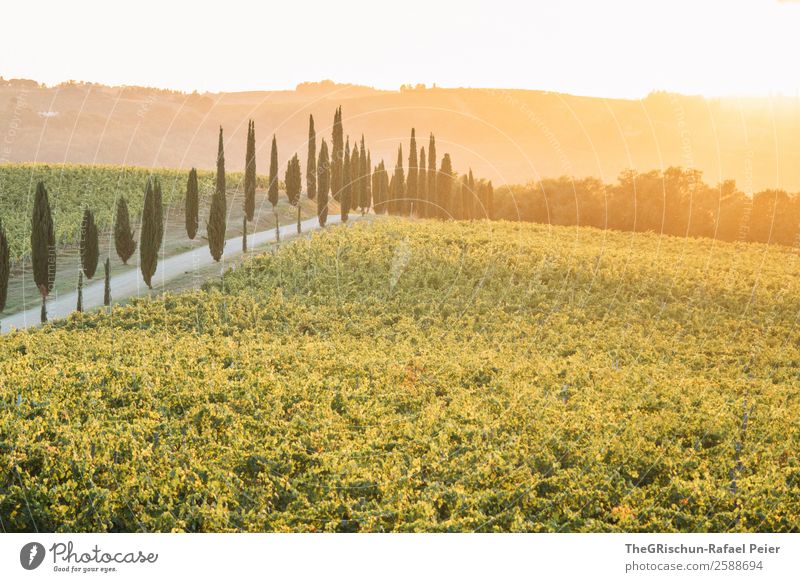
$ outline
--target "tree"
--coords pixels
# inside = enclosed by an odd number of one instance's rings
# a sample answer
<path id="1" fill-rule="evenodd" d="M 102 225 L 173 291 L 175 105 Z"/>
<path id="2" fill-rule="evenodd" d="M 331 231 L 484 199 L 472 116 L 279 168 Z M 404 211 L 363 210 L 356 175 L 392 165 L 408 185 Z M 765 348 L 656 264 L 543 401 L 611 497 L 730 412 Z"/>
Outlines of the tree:
<path id="1" fill-rule="evenodd" d="M 418 215 L 421 217 L 427 217 L 429 214 L 429 202 L 427 192 L 427 176 L 425 150 L 424 146 L 420 148 L 418 178 L 418 196 L 420 201 Z"/>
<path id="2" fill-rule="evenodd" d="M 41 319 L 43 323 L 47 321 L 46 310 L 46 299 L 53 288 L 56 272 L 56 258 L 55 235 L 51 209 L 48 194 L 44 184 L 40 181 L 37 186 L 32 217 L 31 240 L 31 257 L 34 282 L 38 289 L 42 298 Z"/>
<path id="3" fill-rule="evenodd" d="M 342 121 L 342 112 L 340 105 L 335 112 L 332 136 L 331 165 L 331 193 L 334 200 L 339 201 L 343 184 L 344 144 Z"/>
<path id="4" fill-rule="evenodd" d="M 439 206 L 439 201 L 437 191 L 437 162 L 435 140 L 433 133 L 430 134 L 428 153 L 427 192 L 429 204 L 428 216 L 435 217 L 440 215 Z"/>
<path id="5" fill-rule="evenodd" d="M 76 311 L 80 312 L 84 311 L 83 310 L 82 302 L 83 303 L 82 297 L 83 281 L 83 272 L 79 271 L 78 281 L 77 288 L 77 300 Z"/>
<path id="6" fill-rule="evenodd" d="M 157 269 L 158 257 L 161 241 L 158 235 L 162 228 L 158 224 L 160 213 L 156 208 L 158 201 L 152 181 L 149 177 L 146 183 L 142 215 L 142 223 L 139 246 L 140 252 L 140 271 L 147 286 L 152 289 L 152 277 Z"/>
<path id="7" fill-rule="evenodd" d="M 280 233 L 278 216 L 276 207 L 278 203 L 279 197 L 278 155 L 277 148 L 276 136 L 273 135 L 270 158 L 270 168 L 268 192 L 268 198 L 271 204 L 275 220 L 276 232 L 276 240 L 280 242 Z"/>
<path id="8" fill-rule="evenodd" d="M 307 163 L 306 176 L 307 190 L 307 195 L 309 199 L 315 199 L 317 192 L 316 146 L 316 136 L 313 115 L 309 115 L 309 120 L 308 154 Z"/>
<path id="9" fill-rule="evenodd" d="M 226 230 L 226 187 L 223 140 L 223 131 L 220 125 L 218 148 L 216 179 L 215 191 L 212 197 L 210 212 L 207 224 L 207 234 L 210 252 L 214 260 L 218 262 L 221 258 L 224 250 Z"/>
<path id="10" fill-rule="evenodd" d="M 296 153 L 288 162 L 285 177 L 285 183 L 286 193 L 289 203 L 293 206 L 297 208 L 297 233 L 301 234 L 301 209 L 300 198 L 302 186 L 301 182 L 302 176 L 300 162 Z"/>
<path id="11" fill-rule="evenodd" d="M 360 154 L 357 142 L 354 143 L 350 161 L 350 180 L 351 184 L 350 191 L 350 210 L 355 211 L 358 207 L 360 200 L 360 189 L 361 185 L 360 174 L 361 169 Z"/>
<path id="12" fill-rule="evenodd" d="M 476 196 L 475 182 L 472 170 L 470 167 L 468 174 L 468 183 L 467 194 L 463 201 L 463 206 L 464 218 L 468 220 L 472 220 L 475 218 Z"/>
<path id="13" fill-rule="evenodd" d="M 158 253 L 163 243 L 164 233 L 163 199 L 163 198 L 160 180 L 156 175 L 153 180 L 153 190 L 155 206 L 155 213 L 156 219 L 155 223 L 157 227 L 156 237 L 157 243 L 156 253 Z"/>
<path id="14" fill-rule="evenodd" d="M 317 183 L 317 213 L 320 226 L 324 227 L 327 221 L 328 209 L 328 194 L 330 187 L 330 164 L 327 145 L 323 138 L 321 145 L 317 167 L 318 182 Z"/>
<path id="15" fill-rule="evenodd" d="M 409 153 L 409 163 L 406 190 L 406 196 L 408 200 L 408 215 L 412 214 L 419 206 L 418 193 L 418 161 L 417 157 L 418 153 L 415 136 L 415 128 L 411 129 L 411 137 Z"/>
<path id="16" fill-rule="evenodd" d="M 360 204 L 362 211 L 362 215 L 369 211 L 372 203 L 372 192 L 371 179 L 372 173 L 371 156 L 369 151 L 366 152 L 366 162 L 362 166 L 362 178 L 363 182 L 361 202 Z M 362 154 L 362 160 L 365 158 Z"/>
<path id="17" fill-rule="evenodd" d="M 83 214 L 80 239 L 80 254 L 82 270 L 86 277 L 90 279 L 94 276 L 98 264 L 99 254 L 99 249 L 98 232 L 93 213 L 87 207 Z"/>
<path id="18" fill-rule="evenodd" d="M 114 239 L 116 251 L 123 264 L 127 264 L 127 262 L 134 253 L 136 249 L 136 244 L 133 231 L 130 225 L 129 211 L 125 198 L 120 196 L 117 200 L 115 212 L 114 229 Z"/>
<path id="19" fill-rule="evenodd" d="M 339 201 L 340 206 L 341 222 L 347 222 L 351 203 L 351 192 L 352 188 L 351 181 L 351 161 L 349 145 L 349 136 L 344 152 L 342 176 L 342 187 Z"/>
<path id="20" fill-rule="evenodd" d="M 10 248 L 3 223 L 0 220 L 0 313 L 4 310 L 7 300 L 8 287 L 10 271 Z"/>
<path id="21" fill-rule="evenodd" d="M 254 121 L 250 120 L 248 124 L 248 131 L 246 147 L 246 154 L 244 184 L 244 211 L 246 220 L 252 221 L 254 219 L 255 205 L 256 175 L 255 136 Z"/>
<path id="22" fill-rule="evenodd" d="M 451 160 L 449 154 L 446 153 L 442 159 L 441 166 L 436 178 L 435 184 L 437 195 L 437 201 L 438 209 L 437 216 L 444 219 L 449 218 L 453 218 L 452 198 L 453 190 L 453 173 Z"/>
<path id="23" fill-rule="evenodd" d="M 403 167 L 402 150 L 402 145 L 399 145 L 398 154 L 395 168 L 389 192 L 389 213 L 395 215 L 407 215 L 407 206 L 405 198 L 406 194 L 405 183 L 405 176 Z"/>
<path id="24" fill-rule="evenodd" d="M 104 265 L 104 306 L 110 306 L 111 302 L 110 281 L 110 259 L 106 258 Z"/>
<path id="25" fill-rule="evenodd" d="M 185 225 L 188 238 L 192 241 L 195 237 L 199 226 L 199 194 L 197 172 L 195 168 L 192 168 L 189 173 L 187 185 L 185 208 Z M 127 207 L 126 209 L 126 217 L 127 215 Z"/>

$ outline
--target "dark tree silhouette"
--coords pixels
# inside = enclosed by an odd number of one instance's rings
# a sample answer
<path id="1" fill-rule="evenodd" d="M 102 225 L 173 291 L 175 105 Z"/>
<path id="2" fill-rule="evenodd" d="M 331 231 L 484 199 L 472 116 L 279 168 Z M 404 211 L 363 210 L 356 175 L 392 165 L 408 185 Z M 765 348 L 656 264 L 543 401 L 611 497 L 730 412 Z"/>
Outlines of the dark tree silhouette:
<path id="1" fill-rule="evenodd" d="M 309 199 L 316 199 L 317 191 L 316 140 L 316 135 L 313 115 L 309 115 L 309 122 L 308 151 L 306 174 L 307 194 Z"/>
<path id="2" fill-rule="evenodd" d="M 347 222 L 351 205 L 351 192 L 352 188 L 351 179 L 351 161 L 349 141 L 348 137 L 344 152 L 342 175 L 342 184 L 340 198 L 339 197 L 341 221 Z"/>
<path id="3" fill-rule="evenodd" d="M 244 183 L 244 211 L 246 219 L 251 221 L 254 219 L 255 207 L 256 173 L 255 138 L 254 121 L 250 120 L 248 126 L 248 132 L 246 146 L 246 153 Z"/>
<path id="4" fill-rule="evenodd" d="M 419 167 L 418 171 L 417 190 L 419 200 L 418 209 L 418 215 L 423 218 L 428 216 L 429 210 L 429 202 L 427 192 L 427 174 L 425 149 L 423 145 L 420 149 L 418 161 Z"/>
<path id="5" fill-rule="evenodd" d="M 223 130 L 220 126 L 219 134 L 215 191 L 212 197 L 210 212 L 207 224 L 207 234 L 210 252 L 214 260 L 219 262 L 223 254 L 225 242 L 227 213 L 226 204 L 226 188 L 223 137 Z"/>
<path id="6" fill-rule="evenodd" d="M 407 210 L 409 215 L 415 212 L 419 208 L 418 191 L 418 160 L 417 158 L 418 152 L 416 144 L 415 129 L 412 127 L 409 154 L 409 162 L 406 186 Z"/>
<path id="7" fill-rule="evenodd" d="M 330 163 L 327 145 L 323 138 L 321 145 L 317 167 L 317 173 L 318 177 L 317 186 L 317 214 L 320 226 L 324 227 L 327 221 L 328 211 L 328 195 L 330 187 Z"/>
<path id="8" fill-rule="evenodd" d="M 344 143 L 341 106 L 339 106 L 335 112 L 332 136 L 331 163 L 331 194 L 335 201 L 340 201 L 341 192 L 343 184 L 344 148 Z"/>
<path id="9" fill-rule="evenodd" d="M 301 234 L 301 208 L 300 199 L 302 186 L 301 181 L 301 168 L 298 156 L 296 154 L 288 161 L 285 177 L 285 181 L 286 195 L 290 205 L 297 208 L 297 233 Z"/>
<path id="10" fill-rule="evenodd" d="M 270 157 L 270 167 L 268 193 L 268 198 L 271 204 L 275 220 L 276 236 L 276 240 L 280 242 L 280 236 L 279 221 L 277 211 L 277 206 L 279 198 L 278 154 L 276 136 L 273 134 Z"/>
<path id="11" fill-rule="evenodd" d="M 86 208 L 82 220 L 80 240 L 80 254 L 82 271 L 88 279 L 92 279 L 95 273 L 98 264 L 99 256 L 99 248 L 98 231 L 92 211 Z"/>
<path id="12" fill-rule="evenodd" d="M 104 306 L 110 306 L 111 302 L 110 277 L 110 259 L 106 258 L 104 265 Z"/>
<path id="13" fill-rule="evenodd" d="M 152 277 L 157 269 L 158 257 L 161 241 L 159 234 L 164 226 L 158 224 L 161 214 L 157 207 L 159 203 L 152 180 L 149 177 L 146 183 L 142 216 L 142 223 L 139 246 L 140 252 L 140 268 L 145 284 L 152 289 Z"/>
<path id="14" fill-rule="evenodd" d="M 83 291 L 83 272 L 79 270 L 77 289 L 77 299 L 76 312 L 82 312 L 83 310 L 82 289 Z"/>
<path id="15" fill-rule="evenodd" d="M 432 132 L 429 139 L 427 173 L 427 194 L 429 209 L 428 216 L 433 217 L 441 216 L 439 209 L 439 198 L 437 192 L 437 163 L 435 139 Z"/>
<path id="16" fill-rule="evenodd" d="M 137 246 L 134 237 L 134 233 L 131 227 L 128 207 L 125 198 L 120 196 L 117 200 L 115 212 L 114 231 L 114 238 L 116 253 L 125 265 L 135 251 Z"/>
<path id="17" fill-rule="evenodd" d="M 192 168 L 189 173 L 187 184 L 185 207 L 185 225 L 188 238 L 192 241 L 195 237 L 199 226 L 199 192 L 197 174 L 196 168 Z"/>
<path id="18" fill-rule="evenodd" d="M 54 227 L 48 193 L 43 183 L 38 181 L 32 217 L 31 240 L 31 257 L 34 281 L 42 298 L 41 319 L 43 323 L 47 321 L 46 308 L 46 299 L 53 288 L 56 272 L 56 255 Z"/>

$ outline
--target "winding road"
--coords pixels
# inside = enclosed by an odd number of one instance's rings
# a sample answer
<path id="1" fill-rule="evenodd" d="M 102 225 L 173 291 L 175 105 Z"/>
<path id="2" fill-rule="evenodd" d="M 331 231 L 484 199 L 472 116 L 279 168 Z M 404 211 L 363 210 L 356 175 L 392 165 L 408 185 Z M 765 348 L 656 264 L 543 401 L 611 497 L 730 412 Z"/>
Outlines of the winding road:
<path id="1" fill-rule="evenodd" d="M 196 269 L 210 266 L 215 263 L 206 244 L 191 250 L 171 256 L 159 262 L 153 281 L 160 286 L 167 282 L 182 276 Z M 141 295 L 146 295 L 148 290 L 143 280 L 137 263 L 125 272 L 111 277 L 110 286 L 113 301 L 118 301 Z M 0 320 L 0 331 L 5 334 L 13 329 L 22 329 L 40 326 L 40 306 L 37 302 L 35 307 L 9 315 Z M 75 310 L 77 302 L 77 290 L 59 296 L 47 303 L 48 320 L 52 320 L 66 317 Z M 102 278 L 83 287 L 83 309 L 86 311 L 103 306 L 104 282 Z M 274 228 L 248 235 L 248 251 L 274 241 L 276 232 Z M 227 238 L 221 265 L 227 260 L 234 259 L 242 255 L 242 236 Z M 281 241 L 297 237 L 296 224 L 280 225 Z M 317 216 L 301 222 L 303 233 L 320 229 Z M 327 225 L 340 223 L 340 215 L 328 216 Z"/>

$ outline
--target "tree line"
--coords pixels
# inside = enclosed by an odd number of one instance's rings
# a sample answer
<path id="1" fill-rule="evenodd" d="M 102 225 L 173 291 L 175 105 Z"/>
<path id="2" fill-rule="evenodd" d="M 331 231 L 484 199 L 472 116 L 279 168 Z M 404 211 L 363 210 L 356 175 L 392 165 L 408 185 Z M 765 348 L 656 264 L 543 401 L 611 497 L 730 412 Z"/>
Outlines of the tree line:
<path id="1" fill-rule="evenodd" d="M 715 185 L 704 183 L 700 170 L 672 167 L 644 172 L 629 170 L 620 173 L 616 183 L 607 184 L 596 178 L 573 179 L 568 177 L 545 179 L 525 185 L 504 187 L 497 195 L 496 218 L 570 226 L 583 226 L 637 232 L 653 232 L 682 237 L 705 237 L 731 242 L 755 242 L 793 246 L 800 242 L 800 195 L 780 190 L 763 190 L 751 196 L 739 190 L 734 180 L 727 180 Z"/>

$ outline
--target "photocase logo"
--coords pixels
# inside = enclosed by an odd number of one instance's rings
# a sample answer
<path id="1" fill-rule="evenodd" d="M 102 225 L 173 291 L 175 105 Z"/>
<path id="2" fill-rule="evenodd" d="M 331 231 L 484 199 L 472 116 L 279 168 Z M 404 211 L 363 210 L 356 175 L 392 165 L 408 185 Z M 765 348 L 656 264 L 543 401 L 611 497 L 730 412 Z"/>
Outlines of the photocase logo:
<path id="1" fill-rule="evenodd" d="M 43 545 L 37 542 L 30 542 L 23 546 L 20 552 L 20 562 L 23 568 L 27 570 L 33 570 L 40 566 L 45 557 L 45 549 Z"/>

